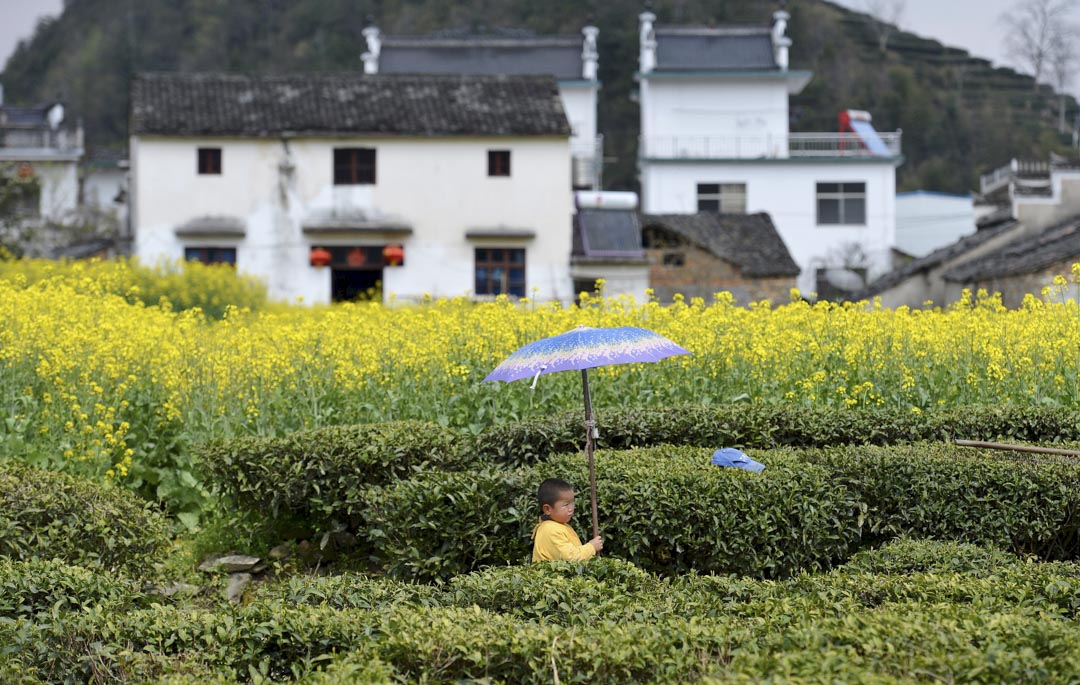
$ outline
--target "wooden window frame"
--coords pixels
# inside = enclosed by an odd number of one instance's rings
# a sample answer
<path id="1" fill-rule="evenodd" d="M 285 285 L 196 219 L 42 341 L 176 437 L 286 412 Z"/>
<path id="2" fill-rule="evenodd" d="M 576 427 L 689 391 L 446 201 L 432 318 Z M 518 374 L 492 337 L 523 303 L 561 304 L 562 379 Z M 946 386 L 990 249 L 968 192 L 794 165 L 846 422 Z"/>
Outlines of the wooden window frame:
<path id="1" fill-rule="evenodd" d="M 511 177 L 511 151 L 507 149 L 487 150 L 488 168 L 488 177 Z"/>
<path id="2" fill-rule="evenodd" d="M 222 148 L 218 147 L 199 147 L 197 150 L 197 173 L 200 175 L 222 175 L 223 161 Z"/>
<path id="3" fill-rule="evenodd" d="M 525 297 L 527 282 L 526 262 L 527 257 L 525 248 L 477 247 L 474 251 L 474 294 L 481 296 L 492 296 L 503 294 L 519 297 Z M 520 282 L 511 280 L 510 273 L 511 269 L 521 269 Z M 520 261 L 513 260 L 516 255 L 520 255 Z M 499 274 L 493 273 L 497 270 L 502 270 Z M 487 272 L 481 276 L 482 271 Z"/>
<path id="4" fill-rule="evenodd" d="M 235 267 L 237 256 L 237 248 L 233 247 L 200 245 L 184 246 L 184 257 L 185 261 L 196 261 L 206 265 L 219 264 L 226 264 Z M 221 257 L 231 256 L 231 260 L 226 258 Z"/>
<path id="5" fill-rule="evenodd" d="M 375 148 L 357 147 L 333 148 L 333 185 L 374 185 L 376 181 L 377 152 Z"/>

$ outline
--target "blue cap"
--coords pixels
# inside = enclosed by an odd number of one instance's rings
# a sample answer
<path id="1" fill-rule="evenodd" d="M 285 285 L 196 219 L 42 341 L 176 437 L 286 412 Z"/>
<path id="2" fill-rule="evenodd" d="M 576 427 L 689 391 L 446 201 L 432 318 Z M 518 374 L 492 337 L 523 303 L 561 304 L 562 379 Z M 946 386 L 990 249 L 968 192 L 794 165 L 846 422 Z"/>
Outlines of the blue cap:
<path id="1" fill-rule="evenodd" d="M 750 458 L 738 449 L 730 448 L 723 448 L 714 452 L 711 460 L 714 465 L 725 467 L 735 467 L 745 469 L 759 474 L 765 467 L 765 465 Z"/>

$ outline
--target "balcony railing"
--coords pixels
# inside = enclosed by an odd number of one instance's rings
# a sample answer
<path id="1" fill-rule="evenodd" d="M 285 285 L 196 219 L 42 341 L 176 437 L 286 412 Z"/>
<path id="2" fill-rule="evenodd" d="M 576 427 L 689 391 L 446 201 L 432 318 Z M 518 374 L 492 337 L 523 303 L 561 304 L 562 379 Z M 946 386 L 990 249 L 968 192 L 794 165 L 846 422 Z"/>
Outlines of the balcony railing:
<path id="1" fill-rule="evenodd" d="M 785 135 L 745 136 L 649 136 L 640 138 L 640 153 L 643 158 L 664 159 L 756 159 L 817 158 L 895 158 L 901 155 L 901 131 L 877 133 L 881 144 L 875 142 L 870 145 L 859 135 L 854 133 L 793 133 Z"/>
<path id="2" fill-rule="evenodd" d="M 597 135 L 595 140 L 577 141 L 571 143 L 572 173 L 572 183 L 574 188 L 583 189 L 600 189 L 602 181 L 603 151 L 603 135 Z"/>
<path id="3" fill-rule="evenodd" d="M 71 129 L 27 128 L 0 128 L 0 149 L 47 150 L 63 152 L 71 152 L 81 150 L 83 146 L 83 131 L 81 127 Z"/>

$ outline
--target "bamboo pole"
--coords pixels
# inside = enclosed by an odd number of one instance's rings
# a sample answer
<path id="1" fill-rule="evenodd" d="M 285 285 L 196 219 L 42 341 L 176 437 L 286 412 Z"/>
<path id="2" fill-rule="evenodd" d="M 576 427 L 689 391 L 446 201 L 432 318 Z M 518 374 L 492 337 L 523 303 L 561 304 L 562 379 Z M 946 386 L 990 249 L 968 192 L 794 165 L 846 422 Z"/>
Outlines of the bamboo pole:
<path id="1" fill-rule="evenodd" d="M 1051 448 L 1034 446 L 1010 444 L 991 442 L 964 440 L 957 439 L 954 443 L 960 446 L 977 447 L 996 449 L 1062 455 L 1080 457 L 1080 451 L 1057 448 Z"/>

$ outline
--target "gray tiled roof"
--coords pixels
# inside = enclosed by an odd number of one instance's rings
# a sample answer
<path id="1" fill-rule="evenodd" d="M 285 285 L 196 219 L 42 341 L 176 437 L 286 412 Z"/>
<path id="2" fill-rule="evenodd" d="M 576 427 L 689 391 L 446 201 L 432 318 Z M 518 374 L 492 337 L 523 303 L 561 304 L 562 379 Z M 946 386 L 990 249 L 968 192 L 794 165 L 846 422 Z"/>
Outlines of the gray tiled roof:
<path id="1" fill-rule="evenodd" d="M 699 212 L 694 214 L 643 214 L 641 220 L 644 228 L 658 226 L 668 229 L 717 257 L 737 265 L 748 277 L 797 276 L 800 270 L 767 213 L 741 214 L 722 214 L 714 212 Z"/>
<path id="2" fill-rule="evenodd" d="M 542 37 L 504 38 L 478 37 L 444 38 L 388 36 L 383 39 L 379 60 L 379 73 L 415 73 L 434 74 L 513 75 L 546 74 L 565 81 L 582 79 L 582 56 L 583 39 L 572 37 Z"/>
<path id="3" fill-rule="evenodd" d="M 263 136 L 285 133 L 321 135 L 370 134 L 438 136 L 475 135 L 502 136 L 542 135 L 569 136 L 570 128 L 552 76 L 486 76 L 325 74 L 307 73 L 266 75 L 151 73 L 137 75 L 132 86 L 131 132 L 136 135 Z"/>
<path id="4" fill-rule="evenodd" d="M 1018 224 L 1014 221 L 999 224 L 991 228 L 980 229 L 975 233 L 964 237 L 951 244 L 942 247 L 897 269 L 892 270 L 869 284 L 863 292 L 857 295 L 855 299 L 865 299 L 880 294 L 913 276 L 939 266 L 958 257 L 993 238 L 1014 229 Z"/>
<path id="5" fill-rule="evenodd" d="M 955 282 L 973 282 L 1037 272 L 1066 260 L 1074 260 L 1080 256 L 1080 217 L 1074 217 L 1068 221 L 1047 229 L 1038 235 L 1021 237 L 993 252 L 950 269 L 942 275 L 945 280 Z"/>
<path id="6" fill-rule="evenodd" d="M 765 27 L 733 27 L 711 28 L 683 27 L 658 27 L 656 31 L 657 49 L 656 71 L 680 71 L 777 70 L 773 49 L 770 30 Z"/>

